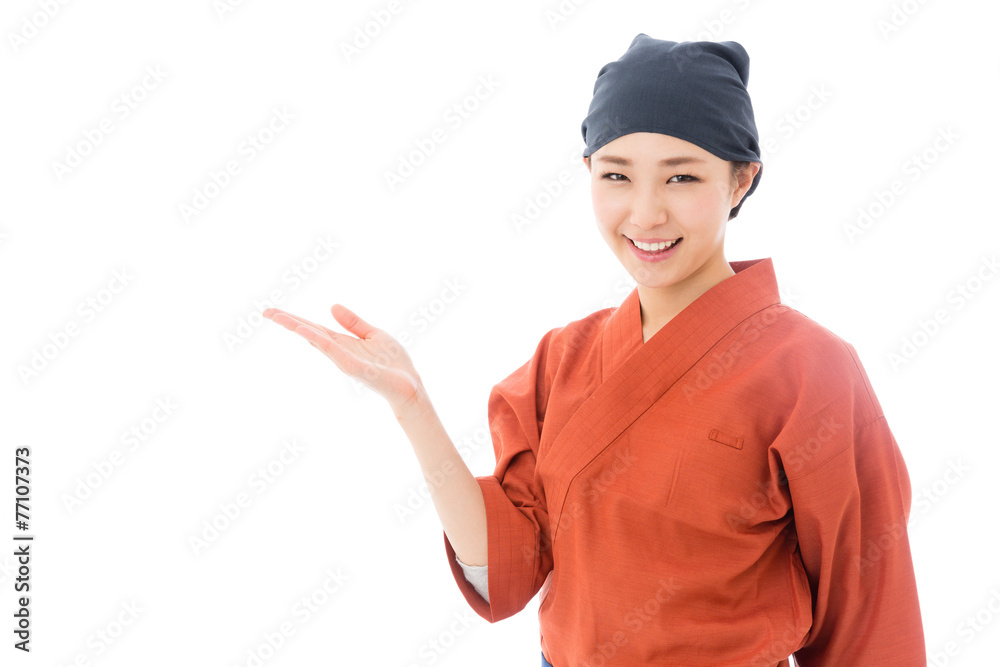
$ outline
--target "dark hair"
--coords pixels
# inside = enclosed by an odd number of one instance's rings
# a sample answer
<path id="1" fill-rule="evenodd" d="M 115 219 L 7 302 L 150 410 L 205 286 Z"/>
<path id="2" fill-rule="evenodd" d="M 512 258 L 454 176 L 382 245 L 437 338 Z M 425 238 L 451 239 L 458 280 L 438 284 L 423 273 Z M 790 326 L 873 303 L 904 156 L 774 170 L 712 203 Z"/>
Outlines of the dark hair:
<path id="1" fill-rule="evenodd" d="M 738 187 L 740 179 L 744 173 L 749 168 L 752 163 L 749 161 L 731 161 L 731 174 L 733 183 Z M 732 209 L 728 219 L 731 220 L 737 216 L 736 209 Z"/>

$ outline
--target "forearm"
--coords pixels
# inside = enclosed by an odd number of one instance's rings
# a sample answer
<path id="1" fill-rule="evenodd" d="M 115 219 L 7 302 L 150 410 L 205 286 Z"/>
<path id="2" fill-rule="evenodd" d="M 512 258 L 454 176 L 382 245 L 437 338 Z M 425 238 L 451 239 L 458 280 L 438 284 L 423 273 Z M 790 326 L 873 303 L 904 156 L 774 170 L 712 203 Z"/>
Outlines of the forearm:
<path id="1" fill-rule="evenodd" d="M 418 399 L 395 413 L 397 420 L 411 442 L 445 533 L 460 560 L 467 565 L 482 566 L 487 564 L 487 530 L 485 505 L 479 484 L 457 451 L 427 396 L 421 392 Z"/>

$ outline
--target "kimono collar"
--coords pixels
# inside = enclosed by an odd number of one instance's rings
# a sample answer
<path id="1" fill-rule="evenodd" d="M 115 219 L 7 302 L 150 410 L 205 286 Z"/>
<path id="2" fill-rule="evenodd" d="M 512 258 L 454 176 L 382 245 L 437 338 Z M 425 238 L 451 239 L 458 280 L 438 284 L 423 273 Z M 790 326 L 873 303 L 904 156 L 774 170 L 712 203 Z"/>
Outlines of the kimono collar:
<path id="1" fill-rule="evenodd" d="M 652 336 L 644 345 L 661 345 L 665 339 L 684 340 L 699 332 L 706 336 L 720 336 L 754 313 L 769 305 L 780 303 L 779 292 L 771 258 L 729 262 L 735 274 L 718 283 L 696 299 Z M 640 303 L 637 286 L 609 316 L 604 326 L 602 356 L 602 381 L 607 379 L 622 362 L 643 347 Z"/>

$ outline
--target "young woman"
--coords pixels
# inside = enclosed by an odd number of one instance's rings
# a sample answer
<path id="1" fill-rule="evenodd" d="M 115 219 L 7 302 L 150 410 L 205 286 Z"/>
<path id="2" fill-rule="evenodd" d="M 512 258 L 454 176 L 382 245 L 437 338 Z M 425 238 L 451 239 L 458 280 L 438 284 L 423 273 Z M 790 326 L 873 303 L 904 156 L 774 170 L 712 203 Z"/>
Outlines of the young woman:
<path id="1" fill-rule="evenodd" d="M 542 664 L 564 667 L 611 665 L 789 665 L 790 654 L 801 666 L 926 665 L 922 626 L 906 528 L 912 494 L 904 461 L 853 347 L 780 301 L 771 260 L 726 261 L 724 231 L 762 175 L 756 127 L 747 88 L 749 56 L 738 42 L 670 42 L 639 34 L 622 57 L 601 69 L 583 130 L 595 215 L 604 240 L 638 284 L 622 304 L 547 332 L 531 359 L 492 389 L 487 410 L 497 459 L 494 475 L 473 477 L 444 430 L 410 360 L 398 342 L 339 304 L 330 310 L 352 337 L 273 308 L 263 314 L 307 339 L 339 367 L 385 397 L 411 442 L 425 476 L 452 469 L 442 485 L 428 485 L 445 532 L 445 547 L 457 584 L 474 610 L 491 623 L 517 613 L 539 590 Z"/>

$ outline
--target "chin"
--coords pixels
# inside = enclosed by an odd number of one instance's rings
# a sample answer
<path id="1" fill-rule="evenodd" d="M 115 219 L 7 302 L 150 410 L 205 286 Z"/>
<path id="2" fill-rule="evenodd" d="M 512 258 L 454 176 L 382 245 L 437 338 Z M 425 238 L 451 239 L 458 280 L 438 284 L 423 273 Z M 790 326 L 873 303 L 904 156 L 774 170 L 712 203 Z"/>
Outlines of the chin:
<path id="1" fill-rule="evenodd" d="M 668 288 L 681 282 L 688 276 L 679 274 L 676 270 L 661 270 L 649 269 L 643 270 L 644 267 L 630 268 L 629 273 L 636 283 L 648 289 L 653 289 Z"/>

